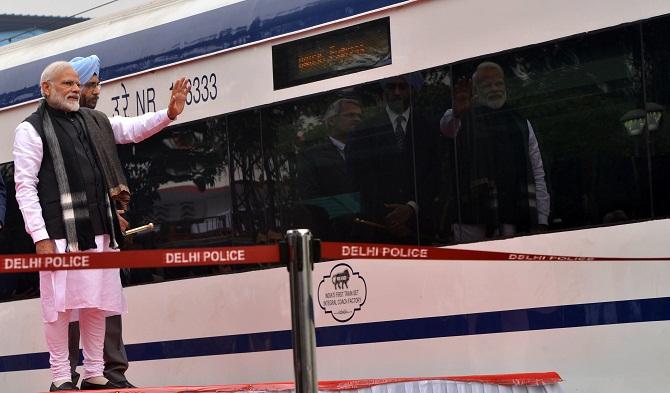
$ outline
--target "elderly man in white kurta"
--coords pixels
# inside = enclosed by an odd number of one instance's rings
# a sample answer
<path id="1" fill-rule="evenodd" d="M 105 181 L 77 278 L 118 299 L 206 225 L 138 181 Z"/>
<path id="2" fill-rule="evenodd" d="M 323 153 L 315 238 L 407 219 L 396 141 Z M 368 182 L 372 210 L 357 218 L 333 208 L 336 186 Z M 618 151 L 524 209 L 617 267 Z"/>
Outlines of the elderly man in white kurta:
<path id="1" fill-rule="evenodd" d="M 111 122 L 102 112 L 79 107 L 79 77 L 68 62 L 55 62 L 46 67 L 41 77 L 40 84 L 43 98 L 37 110 L 16 128 L 14 148 L 16 195 L 28 232 L 35 243 L 37 253 L 94 252 L 116 251 L 118 247 L 116 240 L 119 225 L 111 196 L 125 181 L 115 146 L 116 143 L 138 142 L 151 136 L 166 126 L 182 112 L 189 87 L 184 78 L 175 82 L 168 109 L 151 115 Z M 124 313 L 128 310 L 122 292 L 118 269 L 96 269 L 47 272 L 40 272 L 41 305 L 52 374 L 50 392 L 77 389 L 71 382 L 68 354 L 68 321 L 79 319 L 84 357 L 84 378 L 81 389 L 106 389 L 118 387 L 103 377 L 103 346 L 106 316 Z"/>

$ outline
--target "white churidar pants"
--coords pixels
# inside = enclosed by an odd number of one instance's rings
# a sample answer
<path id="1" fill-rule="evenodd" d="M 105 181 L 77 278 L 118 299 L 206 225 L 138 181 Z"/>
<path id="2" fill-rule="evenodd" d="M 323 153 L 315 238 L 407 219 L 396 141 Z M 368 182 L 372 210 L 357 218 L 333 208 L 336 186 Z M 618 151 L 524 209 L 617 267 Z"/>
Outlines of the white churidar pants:
<path id="1" fill-rule="evenodd" d="M 103 375 L 104 366 L 103 353 L 105 330 L 105 320 L 107 316 L 123 314 L 127 312 L 127 306 L 122 291 L 119 269 L 91 269 L 87 270 L 74 270 L 46 271 L 40 272 L 41 305 L 47 346 L 50 354 L 50 362 L 53 380 L 71 379 L 71 372 L 68 357 L 68 323 L 75 320 L 80 320 L 81 340 L 84 356 L 84 379 Z M 118 251 L 109 248 L 109 235 L 95 236 L 96 248 L 84 252 L 103 252 Z M 64 253 L 66 246 L 66 239 L 56 239 L 56 246 L 59 253 Z"/>
<path id="2" fill-rule="evenodd" d="M 79 309 L 79 320 L 84 359 L 83 364 L 84 372 L 83 379 L 99 376 L 103 376 L 104 366 L 103 351 L 105 332 L 105 312 L 100 309 Z M 69 360 L 68 341 L 68 327 L 70 319 L 71 310 L 58 313 L 58 320 L 44 324 L 47 344 L 50 355 L 50 363 L 53 381 L 71 379 L 71 369 Z"/>

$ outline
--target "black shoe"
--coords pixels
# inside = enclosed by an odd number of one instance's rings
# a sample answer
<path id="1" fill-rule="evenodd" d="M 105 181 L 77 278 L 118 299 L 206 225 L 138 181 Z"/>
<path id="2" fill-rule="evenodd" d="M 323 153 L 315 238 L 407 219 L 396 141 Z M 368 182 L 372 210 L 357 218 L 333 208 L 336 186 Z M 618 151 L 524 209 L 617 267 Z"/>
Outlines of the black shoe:
<path id="1" fill-rule="evenodd" d="M 132 385 L 129 381 L 125 380 L 121 380 L 123 381 L 116 381 L 115 384 L 116 384 L 120 387 L 125 388 L 136 388 L 136 386 Z"/>
<path id="2" fill-rule="evenodd" d="M 49 390 L 50 392 L 59 391 L 78 391 L 79 389 L 71 382 L 66 382 L 57 387 L 52 383 Z"/>
<path id="3" fill-rule="evenodd" d="M 105 384 L 104 385 L 91 383 L 85 380 L 84 379 L 81 383 L 81 390 L 102 390 L 107 389 L 122 388 L 123 386 L 118 385 L 110 381 L 109 381 Z"/>

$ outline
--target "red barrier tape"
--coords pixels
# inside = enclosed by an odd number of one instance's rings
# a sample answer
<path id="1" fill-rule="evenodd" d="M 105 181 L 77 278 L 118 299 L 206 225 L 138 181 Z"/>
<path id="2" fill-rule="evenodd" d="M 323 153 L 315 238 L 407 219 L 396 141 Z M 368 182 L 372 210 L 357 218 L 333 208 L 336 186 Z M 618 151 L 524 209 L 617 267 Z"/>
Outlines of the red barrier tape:
<path id="1" fill-rule="evenodd" d="M 140 250 L 104 253 L 30 254 L 0 255 L 0 273 L 32 272 L 46 270 L 61 270 L 111 268 L 143 268 L 222 265 L 238 265 L 264 263 L 280 263 L 279 245 L 262 245 L 260 246 L 201 248 L 154 250 Z M 669 260 L 670 258 L 614 258 L 528 254 L 412 246 L 381 244 L 361 244 L 321 242 L 321 259 L 374 259 L 435 260 L 502 261 L 554 261 L 558 262 L 599 261 L 648 261 Z"/>
<path id="2" fill-rule="evenodd" d="M 329 242 L 321 242 L 321 258 L 326 259 L 390 259 L 433 260 L 461 260 L 484 261 L 508 261 L 512 260 L 521 261 L 648 261 L 669 260 L 670 258 L 621 258 L 578 256 L 567 256 L 534 254 L 512 253 L 444 248 L 381 244 L 360 244 Z"/>
<path id="3" fill-rule="evenodd" d="M 279 263 L 279 245 L 265 245 L 263 246 L 180 249 L 150 250 L 139 250 L 103 253 L 92 253 L 40 254 L 0 255 L 1 266 L 0 273 L 33 272 L 43 270 L 61 270 L 105 268 L 134 268 L 227 265 L 237 265 L 263 263 Z"/>

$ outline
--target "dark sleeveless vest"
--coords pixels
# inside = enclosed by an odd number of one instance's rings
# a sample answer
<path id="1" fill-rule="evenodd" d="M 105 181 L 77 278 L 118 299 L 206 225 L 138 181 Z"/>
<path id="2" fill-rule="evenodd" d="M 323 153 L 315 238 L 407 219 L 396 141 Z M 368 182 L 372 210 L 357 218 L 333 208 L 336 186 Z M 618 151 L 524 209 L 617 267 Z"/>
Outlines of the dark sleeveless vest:
<path id="1" fill-rule="evenodd" d="M 537 213 L 534 202 L 535 198 L 535 184 L 528 152 L 529 129 L 526 121 L 510 106 L 506 105 L 496 110 L 480 106 L 473 109 L 469 116 L 465 118 L 457 139 L 462 220 L 467 224 L 486 224 L 489 231 L 493 231 L 499 224 L 515 224 L 519 232 L 529 231 L 537 222 Z"/>
<path id="2" fill-rule="evenodd" d="M 95 235 L 109 234 L 113 231 L 119 232 L 117 218 L 113 215 L 113 222 L 109 222 L 106 212 L 105 201 L 106 187 L 103 172 L 100 167 L 100 163 L 85 126 L 86 122 L 84 116 L 94 117 L 105 114 L 82 107 L 78 112 L 67 113 L 48 107 L 49 114 L 52 120 L 59 141 L 68 141 L 72 143 L 59 143 L 69 178 L 78 177 L 86 194 L 88 206 L 89 220 L 77 223 L 78 240 L 81 250 L 95 248 Z M 24 120 L 33 126 L 41 138 L 43 146 L 43 157 L 38 175 L 37 191 L 47 231 L 51 239 L 59 239 L 66 238 L 66 234 L 61 205 L 59 190 L 52 157 L 48 148 L 42 124 L 43 112 L 39 109 Z M 104 132 L 113 133 L 108 122 L 94 121 L 100 127 L 109 127 Z M 100 132 L 100 130 L 88 130 L 92 132 Z"/>

